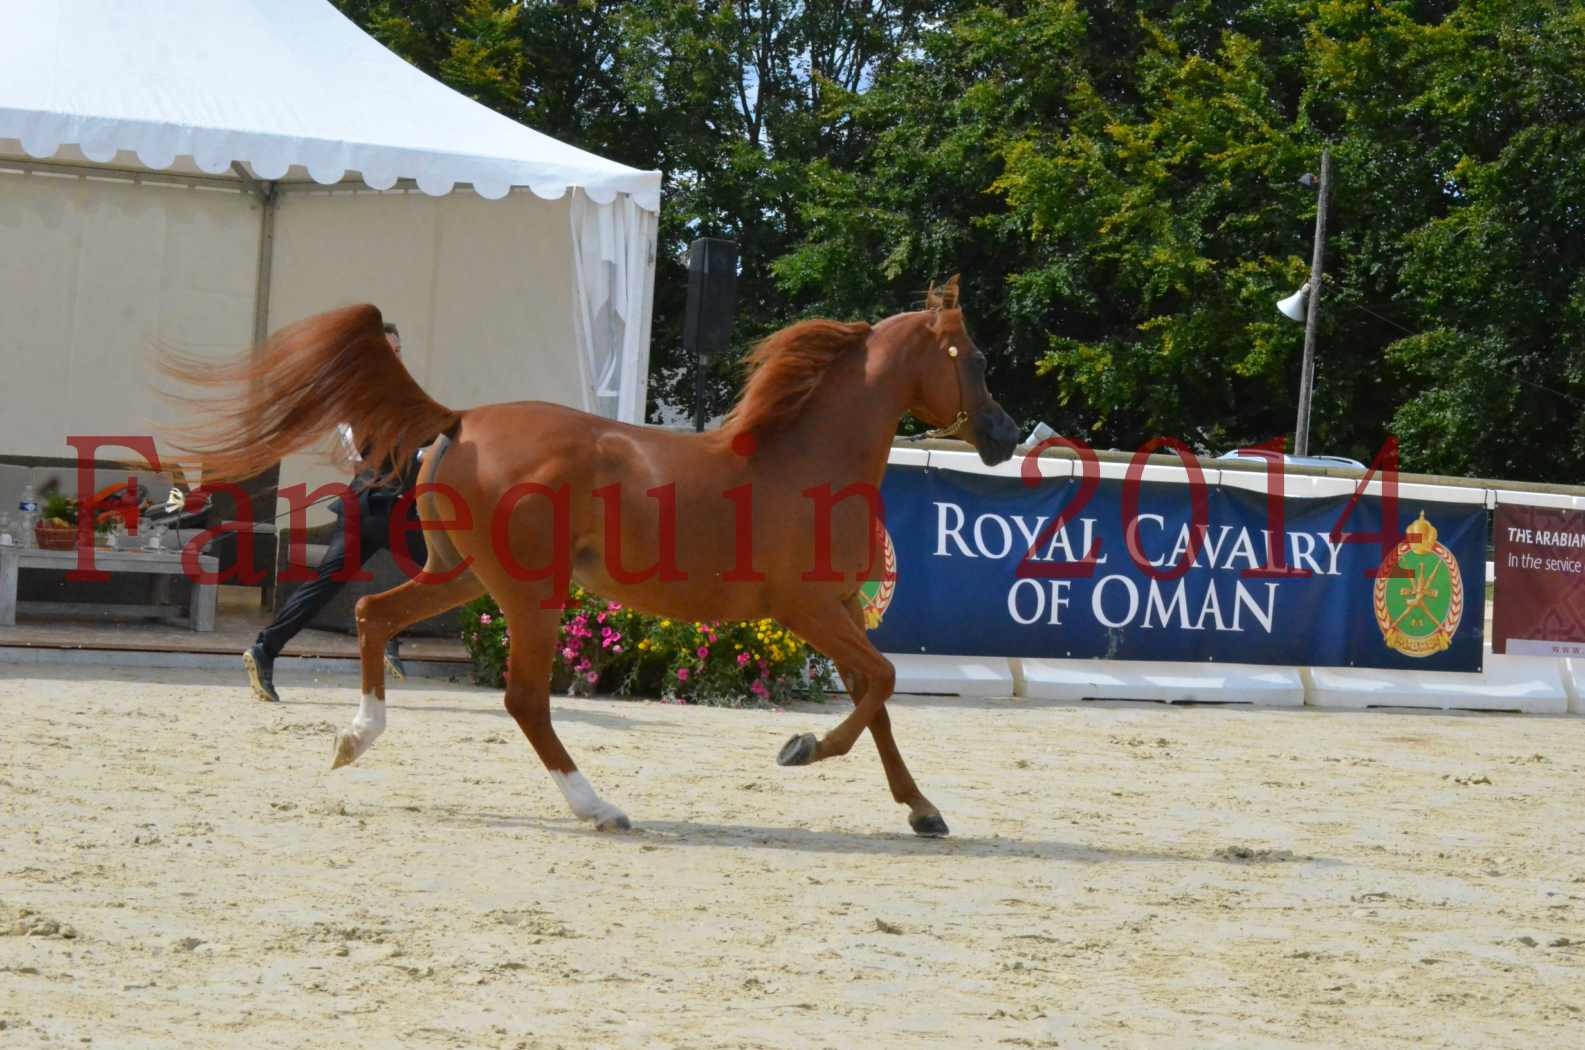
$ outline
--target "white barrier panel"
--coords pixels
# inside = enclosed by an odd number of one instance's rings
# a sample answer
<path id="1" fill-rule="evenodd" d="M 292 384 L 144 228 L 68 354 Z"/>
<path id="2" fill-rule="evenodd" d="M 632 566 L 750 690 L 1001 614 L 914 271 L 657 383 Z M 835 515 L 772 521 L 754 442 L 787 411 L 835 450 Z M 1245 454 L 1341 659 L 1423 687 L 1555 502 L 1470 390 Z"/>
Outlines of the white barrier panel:
<path id="1" fill-rule="evenodd" d="M 1313 668 L 1306 671 L 1310 686 L 1306 701 L 1311 706 L 1337 708 L 1399 707 L 1563 714 L 1570 710 L 1570 687 L 1565 684 L 1565 661 L 1547 657 L 1532 657 L 1492 654 L 1488 649 L 1481 674 L 1440 673 L 1351 668 Z"/>
<path id="2" fill-rule="evenodd" d="M 1568 709 L 1571 713 L 1585 715 L 1585 660 L 1571 658 L 1563 660 L 1563 680 L 1568 698 Z"/>
<path id="3" fill-rule="evenodd" d="M 1002 698 L 1016 695 L 1014 675 L 1009 660 L 999 657 L 957 656 L 930 654 L 902 654 L 886 653 L 896 670 L 895 694 L 937 694 Z"/>
<path id="4" fill-rule="evenodd" d="M 1172 662 L 1026 659 L 1020 661 L 1025 697 L 1069 701 L 1092 700 L 1142 700 L 1168 702 L 1215 702 L 1297 707 L 1304 705 L 1305 689 L 1298 669 L 1254 665 Z"/>

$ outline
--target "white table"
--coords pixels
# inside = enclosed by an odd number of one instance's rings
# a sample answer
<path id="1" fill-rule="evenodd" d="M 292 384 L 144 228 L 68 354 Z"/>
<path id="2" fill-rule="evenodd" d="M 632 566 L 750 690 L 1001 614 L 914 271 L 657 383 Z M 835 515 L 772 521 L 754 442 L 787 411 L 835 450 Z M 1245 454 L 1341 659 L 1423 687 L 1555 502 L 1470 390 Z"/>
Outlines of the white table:
<path id="1" fill-rule="evenodd" d="M 194 585 L 187 609 L 171 604 L 146 604 L 108 605 L 98 602 L 17 602 L 20 569 L 47 569 L 70 571 L 78 567 L 79 551 L 61 551 L 0 545 L 0 625 L 14 626 L 19 605 L 23 611 L 102 614 L 107 611 L 139 616 L 157 615 L 186 622 L 196 632 L 214 631 L 218 588 L 213 584 Z M 135 573 L 174 576 L 183 574 L 182 555 L 179 551 L 114 550 L 99 547 L 94 553 L 94 569 L 115 574 Z M 197 560 L 204 573 L 211 574 L 218 572 L 218 558 L 201 554 Z"/>

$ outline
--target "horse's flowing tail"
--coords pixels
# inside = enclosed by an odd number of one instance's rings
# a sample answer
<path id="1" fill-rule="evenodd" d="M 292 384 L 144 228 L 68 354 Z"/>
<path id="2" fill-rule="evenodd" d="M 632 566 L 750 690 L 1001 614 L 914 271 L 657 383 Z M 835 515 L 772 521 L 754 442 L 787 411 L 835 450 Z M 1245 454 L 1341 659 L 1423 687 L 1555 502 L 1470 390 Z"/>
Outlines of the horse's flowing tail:
<path id="1" fill-rule="evenodd" d="M 174 446 L 200 461 L 204 483 L 244 480 L 260 473 L 289 455 L 314 444 L 341 423 L 349 423 L 367 465 L 408 463 L 424 443 L 456 423 L 460 414 L 433 401 L 410 375 L 387 342 L 379 309 L 364 303 L 315 315 L 280 329 L 246 357 L 225 361 L 169 353 L 161 355 L 162 372 L 194 388 L 226 391 L 210 396 L 175 396 L 196 409 L 197 421 L 168 431 Z"/>

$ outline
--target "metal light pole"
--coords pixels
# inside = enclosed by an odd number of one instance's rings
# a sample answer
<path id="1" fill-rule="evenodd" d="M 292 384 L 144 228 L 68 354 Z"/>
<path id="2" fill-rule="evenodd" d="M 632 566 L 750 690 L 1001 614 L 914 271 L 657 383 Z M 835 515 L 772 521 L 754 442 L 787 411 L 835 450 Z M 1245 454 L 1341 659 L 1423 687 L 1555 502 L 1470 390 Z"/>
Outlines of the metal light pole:
<path id="1" fill-rule="evenodd" d="M 1296 456 L 1306 456 L 1308 452 L 1314 365 L 1315 334 L 1322 283 L 1323 257 L 1331 166 L 1329 149 L 1323 149 L 1318 190 L 1318 203 L 1313 247 L 1312 268 L 1307 299 L 1307 310 L 1294 449 Z"/>

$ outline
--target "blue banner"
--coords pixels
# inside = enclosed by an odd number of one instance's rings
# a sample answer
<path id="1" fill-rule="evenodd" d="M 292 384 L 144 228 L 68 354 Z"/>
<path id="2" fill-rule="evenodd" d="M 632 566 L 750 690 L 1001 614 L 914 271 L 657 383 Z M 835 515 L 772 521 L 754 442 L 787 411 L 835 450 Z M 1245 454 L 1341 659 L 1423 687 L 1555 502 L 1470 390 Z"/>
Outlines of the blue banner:
<path id="1" fill-rule="evenodd" d="M 1265 493 L 1203 485 L 1198 521 L 1191 485 L 1138 482 L 1132 508 L 1121 480 L 1104 480 L 1054 528 L 1082 492 L 1080 478 L 1048 479 L 1032 489 L 1017 478 L 892 466 L 883 483 L 886 524 L 898 568 L 892 584 L 868 583 L 864 591 L 872 641 L 883 651 L 1017 657 L 1229 662 L 1291 666 L 1338 666 L 1474 672 L 1482 667 L 1486 517 L 1484 505 L 1397 500 L 1397 543 L 1382 547 L 1382 498 L 1346 496 L 1284 500 L 1281 532 L 1272 530 Z M 1124 529 L 1125 508 L 1134 524 Z"/>

